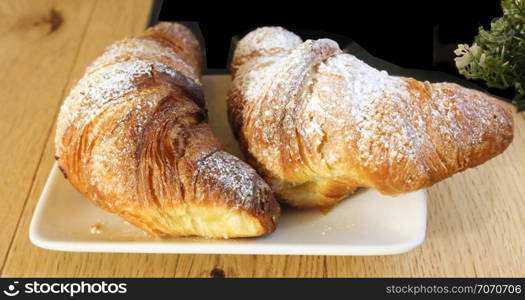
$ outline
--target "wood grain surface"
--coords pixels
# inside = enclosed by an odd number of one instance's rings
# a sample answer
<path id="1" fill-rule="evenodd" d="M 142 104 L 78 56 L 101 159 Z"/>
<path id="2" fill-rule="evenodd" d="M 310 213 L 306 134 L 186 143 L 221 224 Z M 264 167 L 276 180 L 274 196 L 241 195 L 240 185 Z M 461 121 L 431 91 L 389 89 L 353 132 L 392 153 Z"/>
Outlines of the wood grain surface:
<path id="1" fill-rule="evenodd" d="M 137 33 L 145 27 L 151 5 L 150 1 L 130 0 L 37 1 L 8 0 L 0 2 L 0 147 L 0 263 L 1 277 L 61 276 L 84 277 L 208 277 L 212 276 L 243 277 L 402 277 L 460 276 L 473 277 L 525 276 L 525 130 L 525 113 L 515 114 L 515 140 L 505 153 L 479 167 L 457 175 L 429 189 L 427 237 L 423 245 L 408 253 L 390 256 L 338 257 L 334 256 L 178 255 L 75 253 L 56 252 L 40 249 L 31 244 L 28 238 L 28 230 L 34 208 L 53 163 L 53 142 L 55 118 L 61 102 L 71 86 L 82 74 L 86 66 L 109 44 L 117 39 Z"/>

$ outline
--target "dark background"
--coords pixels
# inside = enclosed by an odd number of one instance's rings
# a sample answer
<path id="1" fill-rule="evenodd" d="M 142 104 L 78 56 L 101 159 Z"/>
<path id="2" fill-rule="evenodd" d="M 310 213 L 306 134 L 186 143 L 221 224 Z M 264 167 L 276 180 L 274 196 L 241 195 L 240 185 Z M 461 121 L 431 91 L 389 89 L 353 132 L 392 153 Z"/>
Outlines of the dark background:
<path id="1" fill-rule="evenodd" d="M 165 1 L 156 4 L 161 6 L 158 20 L 175 21 L 197 21 L 206 43 L 207 67 L 217 69 L 227 68 L 227 61 L 232 37 L 262 25 L 278 25 L 293 30 L 306 30 L 313 29 L 346 36 L 352 39 L 372 55 L 405 68 L 438 70 L 457 75 L 453 62 L 453 51 L 459 43 L 471 43 L 480 26 L 488 27 L 492 19 L 502 15 L 499 0 L 457 1 L 364 1 L 304 1 L 300 3 L 281 1 L 235 1 L 207 3 L 200 1 Z"/>

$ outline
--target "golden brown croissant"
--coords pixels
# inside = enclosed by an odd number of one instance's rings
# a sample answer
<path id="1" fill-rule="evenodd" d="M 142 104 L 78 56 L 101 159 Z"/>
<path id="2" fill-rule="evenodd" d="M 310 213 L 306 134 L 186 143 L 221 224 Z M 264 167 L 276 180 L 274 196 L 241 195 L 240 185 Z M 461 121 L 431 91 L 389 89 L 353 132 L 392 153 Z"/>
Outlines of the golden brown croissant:
<path id="1" fill-rule="evenodd" d="M 214 136 L 206 120 L 205 104 L 200 80 L 201 50 L 196 38 L 187 28 L 179 24 L 161 23 L 137 37 L 120 41 L 110 47 L 92 64 L 64 102 L 59 115 L 55 142 L 58 164 L 75 188 L 99 206 L 122 217 L 131 223 L 152 234 L 158 235 L 189 236 L 193 235 L 215 238 L 225 238 L 259 236 L 274 231 L 280 210 L 272 191 L 250 166 L 224 151 L 220 142 Z"/>
<path id="2" fill-rule="evenodd" d="M 334 41 L 326 39 L 302 41 L 294 34 L 279 27 L 264 27 L 251 32 L 241 40 L 235 50 L 232 68 L 234 78 L 228 101 L 229 118 L 235 133 L 249 161 L 263 176 L 282 200 L 296 207 L 330 206 L 351 193 L 358 187 L 370 187 L 390 196 L 427 187 L 456 173 L 484 162 L 502 152 L 511 142 L 513 135 L 512 111 L 502 102 L 485 94 L 450 83 L 437 83 L 421 82 L 414 79 L 391 76 L 373 68 L 351 55 L 343 53 Z"/>

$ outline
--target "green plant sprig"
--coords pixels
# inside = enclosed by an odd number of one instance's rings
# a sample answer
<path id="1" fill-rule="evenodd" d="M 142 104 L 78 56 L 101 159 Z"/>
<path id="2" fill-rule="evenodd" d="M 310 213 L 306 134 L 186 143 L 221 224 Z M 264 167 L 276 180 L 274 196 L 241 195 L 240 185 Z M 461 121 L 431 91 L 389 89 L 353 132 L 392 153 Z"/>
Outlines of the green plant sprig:
<path id="1" fill-rule="evenodd" d="M 492 22 L 489 30 L 485 30 L 481 25 L 479 32 L 471 46 L 467 44 L 460 44 L 455 51 L 456 56 L 455 61 L 458 72 L 468 79 L 481 80 L 485 82 L 488 87 L 505 90 L 510 88 L 514 89 L 515 94 L 512 101 L 517 107 L 519 111 L 525 110 L 525 0 L 502 0 L 503 16 Z"/>

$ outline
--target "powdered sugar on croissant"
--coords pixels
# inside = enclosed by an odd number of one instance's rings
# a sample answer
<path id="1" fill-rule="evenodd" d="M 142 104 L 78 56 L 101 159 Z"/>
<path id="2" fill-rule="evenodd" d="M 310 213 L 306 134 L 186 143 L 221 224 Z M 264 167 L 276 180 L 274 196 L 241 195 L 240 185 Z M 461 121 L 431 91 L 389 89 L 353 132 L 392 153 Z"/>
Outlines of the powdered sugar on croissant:
<path id="1" fill-rule="evenodd" d="M 249 160 L 267 180 L 282 200 L 299 207 L 332 205 L 352 192 L 357 187 L 371 187 L 385 194 L 396 194 L 413 191 L 433 184 L 467 168 L 476 166 L 502 152 L 511 142 L 513 135 L 512 115 L 510 109 L 500 101 L 483 93 L 451 83 L 428 83 L 409 78 L 396 77 L 375 69 L 349 54 L 342 53 L 336 42 L 326 39 L 302 41 L 294 34 L 278 27 L 263 27 L 250 33 L 240 41 L 235 52 L 232 68 L 234 79 L 228 101 L 230 122 Z"/>
<path id="2" fill-rule="evenodd" d="M 215 137 L 206 121 L 205 105 L 200 80 L 201 54 L 199 44 L 191 32 L 182 25 L 161 23 L 138 37 L 117 42 L 92 64 L 64 102 L 58 118 L 55 143 L 58 163 L 71 183 L 84 195 L 99 206 L 121 216 L 131 223 L 152 234 L 180 236 L 195 235 L 214 238 L 246 237 L 267 234 L 275 229 L 280 209 L 269 187 L 250 166 L 224 151 L 221 144 Z"/>

